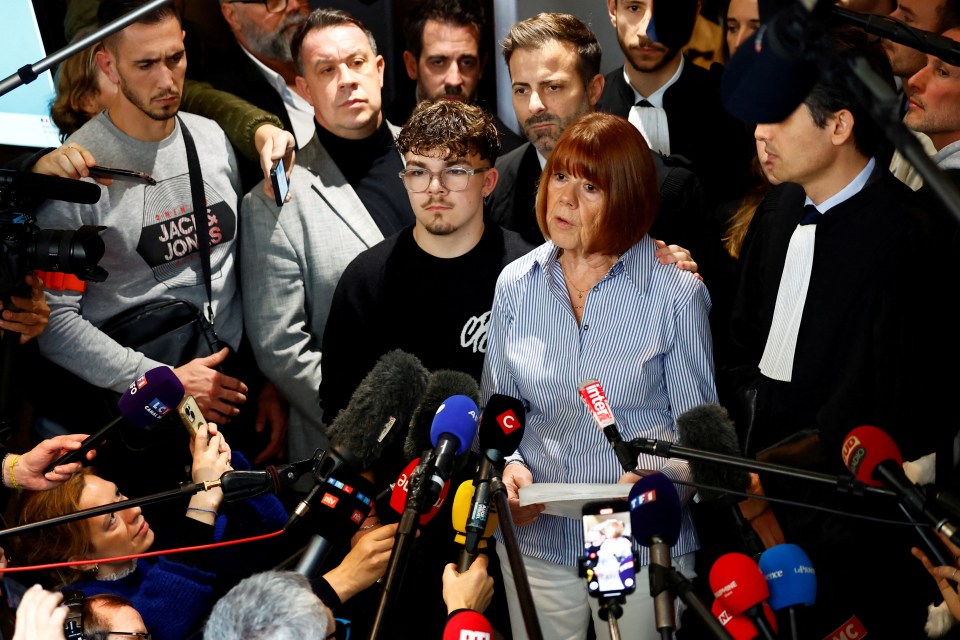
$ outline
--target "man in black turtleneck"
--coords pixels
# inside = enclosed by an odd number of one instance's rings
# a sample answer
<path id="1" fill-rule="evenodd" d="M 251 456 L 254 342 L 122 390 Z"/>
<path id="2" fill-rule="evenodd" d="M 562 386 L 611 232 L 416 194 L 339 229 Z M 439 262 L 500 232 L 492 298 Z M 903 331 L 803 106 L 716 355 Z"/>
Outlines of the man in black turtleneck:
<path id="1" fill-rule="evenodd" d="M 353 16 L 341 10 L 319 9 L 311 13 L 294 34 L 291 49 L 299 71 L 297 86 L 308 95 L 315 114 L 316 134 L 299 152 L 290 179 L 291 200 L 280 208 L 256 186 L 243 200 L 241 242 L 244 318 L 259 366 L 291 402 L 288 449 L 291 460 L 309 458 L 317 447 L 326 445 L 317 395 L 321 377 L 321 344 L 333 293 L 344 267 L 358 254 L 413 223 L 415 219 L 405 190 L 397 175 L 405 166 L 394 144 L 394 129 L 383 117 L 380 104 L 385 60 L 377 54 L 373 35 Z"/>

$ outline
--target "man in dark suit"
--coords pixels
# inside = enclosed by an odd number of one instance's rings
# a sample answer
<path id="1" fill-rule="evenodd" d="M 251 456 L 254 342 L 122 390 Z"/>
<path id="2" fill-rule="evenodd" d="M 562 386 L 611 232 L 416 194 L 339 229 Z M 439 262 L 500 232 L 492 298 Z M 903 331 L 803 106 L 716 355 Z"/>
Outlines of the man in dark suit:
<path id="1" fill-rule="evenodd" d="M 754 148 L 743 125 L 727 114 L 720 101 L 719 90 L 721 67 L 717 65 L 710 71 L 684 61 L 681 49 L 696 20 L 698 3 L 693 0 L 671 0 L 685 4 L 683 11 L 674 8 L 669 21 L 658 25 L 659 41 L 654 41 L 646 32 L 653 18 L 653 3 L 628 0 L 607 0 L 608 12 L 625 58 L 625 65 L 607 74 L 605 86 L 597 108 L 627 118 L 643 132 L 651 148 L 666 155 L 680 155 L 688 159 L 703 185 L 709 204 L 714 205 L 742 196 Z"/>

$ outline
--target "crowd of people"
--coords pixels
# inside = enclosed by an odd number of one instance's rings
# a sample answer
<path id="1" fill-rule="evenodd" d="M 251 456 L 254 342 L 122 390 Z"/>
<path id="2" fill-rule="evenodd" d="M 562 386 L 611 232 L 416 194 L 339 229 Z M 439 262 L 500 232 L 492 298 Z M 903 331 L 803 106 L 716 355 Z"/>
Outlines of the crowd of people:
<path id="1" fill-rule="evenodd" d="M 130 507 L 1 539 L 4 581 L 19 639 L 58 638 L 77 619 L 86 637 L 210 638 L 366 637 L 390 624 L 390 636 L 440 638 L 463 610 L 485 613 L 497 638 L 528 637 L 528 587 L 544 639 L 609 638 L 608 611 L 590 594 L 578 567 L 585 545 L 583 524 L 521 499 L 535 483 L 630 483 L 658 471 L 675 483 L 682 508 L 671 564 L 709 607 L 714 596 L 705 580 L 718 553 L 762 550 L 786 541 L 803 547 L 818 575 L 817 602 L 798 613 L 802 637 L 826 637 L 852 623 L 879 638 L 943 637 L 960 617 L 960 565 L 953 542 L 917 533 L 894 500 L 838 492 L 761 472 L 733 502 L 734 520 L 718 518 L 686 461 L 640 453 L 628 469 L 577 393 L 584 380 L 601 380 L 621 437 L 678 442 L 683 413 L 716 402 L 728 409 L 742 456 L 836 476 L 849 476 L 841 455 L 855 426 L 875 425 L 890 435 L 906 461 L 936 453 L 935 486 L 952 489 L 955 427 L 944 423 L 959 343 L 950 329 L 950 265 L 960 242 L 951 206 L 884 133 L 892 124 L 908 127 L 948 183 L 960 177 L 960 69 L 927 50 L 876 37 L 825 10 L 815 18 L 755 0 L 719 2 L 712 31 L 697 0 L 676 0 L 656 24 L 651 0 L 605 0 L 610 27 L 558 12 L 532 14 L 512 24 L 490 52 L 491 3 L 474 0 L 421 0 L 405 16 L 402 60 L 386 59 L 370 29 L 350 12 L 300 0 L 218 0 L 226 42 L 206 42 L 202 29 L 181 17 L 184 1 L 162 4 L 59 66 L 52 113 L 64 144 L 16 160 L 19 170 L 98 183 L 102 197 L 93 205 L 37 198 L 37 217 L 53 228 L 101 227 L 107 278 L 96 282 L 54 272 L 31 271 L 3 302 L 0 329 L 26 363 L 71 375 L 85 390 L 78 399 L 54 403 L 33 394 L 23 432 L 34 448 L 2 457 L 2 480 L 19 525 L 29 525 L 187 484 L 214 484 L 226 474 L 310 460 L 332 446 L 326 432 L 383 354 L 399 348 L 432 372 L 454 370 L 477 380 L 480 410 L 497 394 L 519 399 L 526 413 L 523 437 L 500 469 L 511 512 L 470 569 L 459 571 L 449 507 L 422 527 L 387 621 L 373 619 L 400 525 L 389 496 L 410 462 L 407 425 L 379 424 L 378 459 L 335 480 L 367 508 L 354 513 L 317 571 L 290 569 L 326 512 L 319 508 L 287 531 L 293 509 L 321 480 L 307 473 L 270 494 L 231 502 L 216 485 L 180 500 Z M 121 394 L 135 394 L 155 368 L 168 368 L 208 421 L 187 439 L 181 427 L 115 431 L 82 461 L 46 469 L 102 424 L 76 407 L 104 398 L 109 420 Z M 210 350 L 168 357 L 125 342 L 109 329 L 115 318 L 162 300 L 182 300 L 215 336 Z M 619 565 L 636 557 L 636 590 L 625 599 L 619 625 L 625 637 L 657 639 L 648 548 L 632 545 L 621 521 L 599 523 L 606 541 L 603 580 L 620 585 Z M 842 11 L 888 15 L 907 27 L 960 41 L 958 0 L 840 0 Z M 803 87 L 783 118 L 770 116 L 729 91 L 766 91 L 743 80 L 790 75 Z M 72 0 L 68 29 L 77 39 L 145 4 L 143 0 Z M 518 131 L 511 130 L 478 91 L 491 54 L 504 57 Z M 676 638 L 706 638 L 705 623 L 676 601 Z M 614 29 L 623 63 L 603 74 L 600 28 Z M 884 121 L 851 68 L 872 73 L 872 89 L 892 96 Z M 803 63 L 770 39 L 807 27 Z M 387 67 L 411 82 L 411 101 L 383 93 Z M 150 182 L 90 175 L 94 164 L 144 172 Z M 472 480 L 481 452 L 476 442 L 449 480 Z M 270 173 L 282 159 L 290 192 L 278 199 Z"/>

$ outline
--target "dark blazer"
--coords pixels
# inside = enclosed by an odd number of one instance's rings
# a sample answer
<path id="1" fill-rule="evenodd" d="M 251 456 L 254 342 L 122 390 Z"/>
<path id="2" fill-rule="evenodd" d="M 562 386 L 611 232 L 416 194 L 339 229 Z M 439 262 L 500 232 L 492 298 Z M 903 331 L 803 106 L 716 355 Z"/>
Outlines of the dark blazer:
<path id="1" fill-rule="evenodd" d="M 711 208 L 730 199 L 742 197 L 754 148 L 753 144 L 742 124 L 729 115 L 722 106 L 719 89 L 722 66 L 716 65 L 709 71 L 689 62 L 685 62 L 683 71 L 677 81 L 666 90 L 663 102 L 669 128 L 671 155 L 685 156 L 692 164 L 693 170 L 699 177 Z M 627 118 L 635 100 L 633 89 L 626 83 L 622 66 L 606 75 L 606 82 L 596 109 Z"/>

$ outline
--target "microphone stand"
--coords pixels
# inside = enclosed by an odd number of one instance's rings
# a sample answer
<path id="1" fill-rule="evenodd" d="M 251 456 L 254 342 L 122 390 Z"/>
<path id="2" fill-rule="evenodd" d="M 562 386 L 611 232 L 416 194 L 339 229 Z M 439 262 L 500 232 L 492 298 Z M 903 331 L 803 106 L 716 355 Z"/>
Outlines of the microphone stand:
<path id="1" fill-rule="evenodd" d="M 425 471 L 433 466 L 435 457 L 433 449 L 427 455 L 423 456 L 408 480 L 405 506 L 398 527 L 388 565 L 383 578 L 383 588 L 371 631 L 370 640 L 377 640 L 383 632 L 384 626 L 392 605 L 393 595 L 399 588 L 409 555 L 416 538 L 420 516 L 428 506 L 426 489 L 428 482 Z"/>
<path id="2" fill-rule="evenodd" d="M 527 576 L 511 519 L 506 489 L 503 485 L 499 469 L 491 478 L 490 483 L 492 493 L 499 514 L 503 514 L 499 522 L 514 579 L 528 640 L 542 640 L 543 636 L 536 613 L 535 607 Z"/>
<path id="3" fill-rule="evenodd" d="M 704 624 L 716 639 L 723 640 L 732 640 L 731 636 L 700 600 L 694 591 L 693 584 L 675 568 L 656 564 L 650 564 L 650 590 L 653 597 L 665 590 L 669 590 L 682 600 L 688 607 Z"/>

